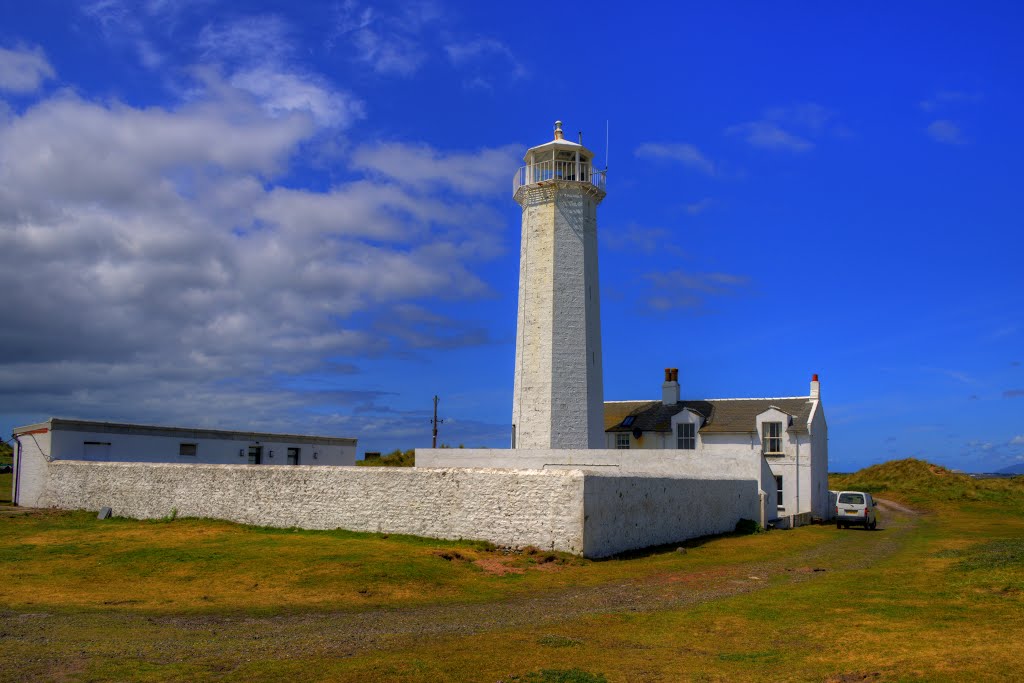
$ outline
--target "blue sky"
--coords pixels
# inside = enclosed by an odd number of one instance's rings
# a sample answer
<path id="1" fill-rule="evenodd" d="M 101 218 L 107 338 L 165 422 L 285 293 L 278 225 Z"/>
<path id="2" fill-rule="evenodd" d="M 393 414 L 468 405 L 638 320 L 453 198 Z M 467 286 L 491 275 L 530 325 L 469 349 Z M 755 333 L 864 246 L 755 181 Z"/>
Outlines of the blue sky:
<path id="1" fill-rule="evenodd" d="M 674 3 L 657 7 L 407 3 L 43 2 L 0 5 L 0 372 L 0 426 L 4 430 L 53 415 L 168 424 L 297 431 L 358 437 L 361 451 L 429 445 L 431 397 L 440 394 L 443 442 L 498 447 L 509 443 L 520 210 L 511 197 L 511 177 L 527 147 L 549 140 L 555 118 L 609 162 L 609 195 L 598 212 L 606 400 L 657 398 L 664 367 L 678 367 L 686 398 L 805 395 L 812 372 L 821 374 L 833 471 L 911 455 L 965 470 L 992 470 L 1024 461 L 1024 290 L 1021 205 L 1024 103 L 1024 21 L 1014 3 Z"/>

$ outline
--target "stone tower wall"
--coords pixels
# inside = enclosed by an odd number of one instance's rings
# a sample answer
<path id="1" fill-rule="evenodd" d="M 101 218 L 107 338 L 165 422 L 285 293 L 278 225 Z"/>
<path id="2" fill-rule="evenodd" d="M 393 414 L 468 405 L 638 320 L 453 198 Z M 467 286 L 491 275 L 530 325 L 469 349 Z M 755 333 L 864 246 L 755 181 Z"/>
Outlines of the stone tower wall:
<path id="1" fill-rule="evenodd" d="M 596 232 L 596 208 L 598 201 L 581 183 L 553 182 L 527 189 L 522 197 L 523 214 L 513 416 L 517 448 L 595 448 L 603 446 L 603 395 Z"/>

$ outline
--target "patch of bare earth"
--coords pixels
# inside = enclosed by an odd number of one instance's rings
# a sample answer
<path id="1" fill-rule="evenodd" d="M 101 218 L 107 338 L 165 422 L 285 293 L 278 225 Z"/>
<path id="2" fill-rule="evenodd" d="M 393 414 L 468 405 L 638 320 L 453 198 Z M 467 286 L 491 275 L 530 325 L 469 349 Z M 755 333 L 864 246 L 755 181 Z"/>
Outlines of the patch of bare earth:
<path id="1" fill-rule="evenodd" d="M 835 675 L 825 679 L 825 683 L 857 683 L 865 681 L 870 681 L 879 680 L 882 675 L 880 672 L 872 672 L 868 673 L 860 672 L 850 672 Z"/>
<path id="2" fill-rule="evenodd" d="M 474 564 L 482 569 L 485 573 L 500 576 L 511 574 L 521 574 L 526 573 L 524 569 L 517 567 L 510 566 L 507 562 L 495 557 L 487 557 L 475 560 Z"/>

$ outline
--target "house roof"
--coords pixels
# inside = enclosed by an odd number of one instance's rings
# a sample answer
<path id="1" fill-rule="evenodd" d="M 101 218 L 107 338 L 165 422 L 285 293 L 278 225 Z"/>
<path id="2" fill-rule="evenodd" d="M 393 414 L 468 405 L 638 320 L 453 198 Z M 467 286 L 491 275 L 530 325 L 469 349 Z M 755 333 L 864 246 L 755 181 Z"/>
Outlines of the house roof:
<path id="1" fill-rule="evenodd" d="M 789 397 L 783 398 L 729 399 L 684 400 L 672 405 L 666 405 L 661 401 L 636 401 L 606 402 L 604 414 L 605 432 L 627 432 L 637 428 L 642 431 L 671 432 L 671 417 L 688 408 L 706 418 L 704 424 L 700 429 L 701 433 L 745 433 L 756 432 L 756 416 L 772 407 L 792 416 L 792 423 L 787 430 L 793 432 L 806 432 L 809 416 L 814 404 L 809 397 Z M 630 416 L 634 418 L 630 426 L 623 426 L 623 421 Z"/>

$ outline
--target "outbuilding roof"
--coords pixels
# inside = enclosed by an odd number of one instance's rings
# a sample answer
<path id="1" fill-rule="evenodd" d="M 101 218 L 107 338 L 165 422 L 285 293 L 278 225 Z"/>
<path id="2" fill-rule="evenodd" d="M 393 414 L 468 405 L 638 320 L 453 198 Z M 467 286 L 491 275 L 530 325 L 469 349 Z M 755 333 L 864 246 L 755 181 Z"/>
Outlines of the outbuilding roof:
<path id="1" fill-rule="evenodd" d="M 809 417 L 814 404 L 809 397 L 787 397 L 781 398 L 729 399 L 684 400 L 672 405 L 666 405 L 661 401 L 625 401 L 605 403 L 604 420 L 605 432 L 630 432 L 637 428 L 642 431 L 671 432 L 671 418 L 683 410 L 688 409 L 701 415 L 705 420 L 700 433 L 747 433 L 756 432 L 756 416 L 771 408 L 775 408 L 792 416 L 792 422 L 787 431 L 806 433 Z M 622 423 L 629 417 L 634 417 L 628 426 Z"/>
<path id="2" fill-rule="evenodd" d="M 215 439 L 259 441 L 271 441 L 328 445 L 356 445 L 357 439 L 343 437 L 308 435 L 199 428 L 146 425 L 74 419 L 50 418 L 47 422 L 13 429 L 14 434 L 21 434 L 44 428 L 53 431 L 77 431 L 91 433 L 121 434 L 155 436 L 166 436 L 196 439 Z"/>

